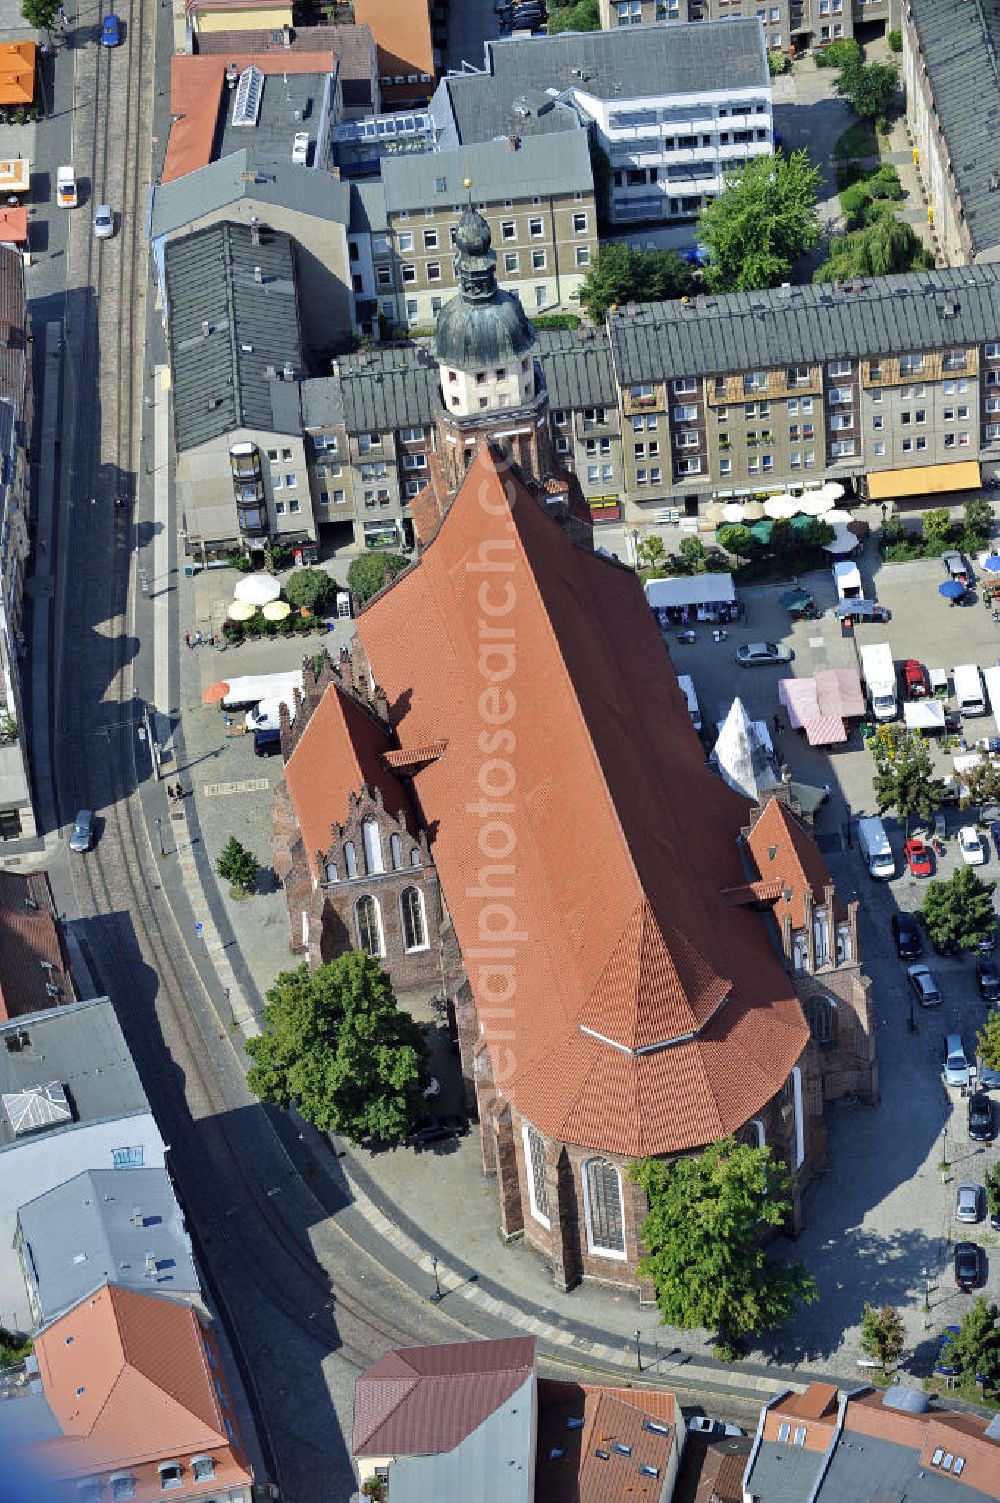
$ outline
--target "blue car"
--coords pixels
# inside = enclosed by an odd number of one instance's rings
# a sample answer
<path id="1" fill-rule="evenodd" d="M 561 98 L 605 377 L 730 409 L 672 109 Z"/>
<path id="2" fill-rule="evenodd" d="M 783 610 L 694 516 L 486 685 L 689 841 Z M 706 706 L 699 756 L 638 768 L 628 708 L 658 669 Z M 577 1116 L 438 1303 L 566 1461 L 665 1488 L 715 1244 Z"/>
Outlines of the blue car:
<path id="1" fill-rule="evenodd" d="M 121 26 L 117 14 L 112 11 L 103 17 L 101 32 L 101 43 L 105 48 L 117 47 L 121 41 Z"/>

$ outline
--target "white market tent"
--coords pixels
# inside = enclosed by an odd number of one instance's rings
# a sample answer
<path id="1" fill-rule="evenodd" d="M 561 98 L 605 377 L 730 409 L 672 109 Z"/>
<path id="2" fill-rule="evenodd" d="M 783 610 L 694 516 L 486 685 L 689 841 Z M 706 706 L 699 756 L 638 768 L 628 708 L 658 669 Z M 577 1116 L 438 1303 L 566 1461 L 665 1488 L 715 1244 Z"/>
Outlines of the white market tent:
<path id="1" fill-rule="evenodd" d="M 933 732 L 944 732 L 946 725 L 944 706 L 934 698 L 904 703 L 904 723 L 908 730 L 919 730 Z"/>
<path id="2" fill-rule="evenodd" d="M 721 572 L 648 581 L 645 586 L 647 601 L 652 609 L 663 609 L 689 606 L 727 604 L 735 601 L 735 589 L 731 573 Z"/>

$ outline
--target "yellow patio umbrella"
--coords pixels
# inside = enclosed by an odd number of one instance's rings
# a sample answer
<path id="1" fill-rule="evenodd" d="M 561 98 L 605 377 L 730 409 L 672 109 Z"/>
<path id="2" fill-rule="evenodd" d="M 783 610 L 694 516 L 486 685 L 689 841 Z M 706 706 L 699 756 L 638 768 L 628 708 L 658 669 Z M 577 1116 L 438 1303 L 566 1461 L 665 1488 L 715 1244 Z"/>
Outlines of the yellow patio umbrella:
<path id="1" fill-rule="evenodd" d="M 240 622 L 245 622 L 256 614 L 257 607 L 248 601 L 235 600 L 228 606 L 227 615 L 229 619 Z"/>
<path id="2" fill-rule="evenodd" d="M 274 600 L 264 604 L 262 611 L 263 617 L 270 621 L 279 621 L 287 617 L 291 612 L 291 606 L 287 601 L 279 600 Z"/>

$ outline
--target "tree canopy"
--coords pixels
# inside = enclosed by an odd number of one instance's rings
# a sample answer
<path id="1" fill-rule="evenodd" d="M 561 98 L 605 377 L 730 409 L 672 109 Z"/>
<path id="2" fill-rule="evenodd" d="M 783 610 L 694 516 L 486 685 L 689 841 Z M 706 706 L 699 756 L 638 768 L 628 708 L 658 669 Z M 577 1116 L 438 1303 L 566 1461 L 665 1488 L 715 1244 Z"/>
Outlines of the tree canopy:
<path id="1" fill-rule="evenodd" d="M 995 931 L 996 921 L 992 898 L 996 883 L 983 883 L 971 867 L 962 865 L 946 880 L 931 879 L 926 886 L 922 917 L 932 941 L 940 948 L 947 948 L 952 942 L 964 949 L 975 950 L 980 940 Z"/>
<path id="2" fill-rule="evenodd" d="M 819 283 L 861 276 L 878 276 L 931 268 L 934 264 L 933 256 L 921 242 L 909 224 L 897 218 L 888 204 L 882 204 L 873 220 L 857 230 L 833 238 L 830 243 L 827 258 L 814 273 L 813 282 Z"/>
<path id="3" fill-rule="evenodd" d="M 894 62 L 862 64 L 859 53 L 850 57 L 841 67 L 835 86 L 838 93 L 847 98 L 858 115 L 865 119 L 873 120 L 888 115 L 895 101 L 899 87 L 898 67 Z"/>
<path id="4" fill-rule="evenodd" d="M 322 569 L 311 567 L 301 567 L 292 571 L 283 589 L 290 604 L 315 612 L 321 610 L 335 588 L 332 578 Z"/>
<path id="5" fill-rule="evenodd" d="M 598 0 L 579 0 L 567 5 L 553 4 L 549 7 L 547 29 L 550 35 L 565 31 L 587 31 L 600 29 L 600 16 Z"/>
<path id="6" fill-rule="evenodd" d="M 786 156 L 759 156 L 726 177 L 724 189 L 700 214 L 698 236 L 711 256 L 703 275 L 709 287 L 718 293 L 772 287 L 787 279 L 796 260 L 820 241 L 822 230 L 815 203 L 821 175 L 804 150 Z"/>
<path id="7" fill-rule="evenodd" d="M 661 1159 L 636 1160 L 629 1168 L 630 1178 L 645 1191 L 650 1206 L 641 1237 L 648 1251 L 639 1264 L 639 1275 L 652 1280 L 663 1323 L 687 1329 L 699 1326 L 718 1333 L 721 1351 L 733 1355 L 750 1335 L 776 1327 L 787 1318 L 796 1299 L 810 1304 L 819 1296 L 815 1281 L 800 1262 L 782 1264 L 767 1258 L 759 1240 L 762 1226 L 782 1226 L 790 1211 L 787 1170 L 773 1158 L 770 1149 L 739 1144 L 731 1138 L 710 1145 L 703 1153 L 666 1162 Z"/>
<path id="8" fill-rule="evenodd" d="M 878 1308 L 866 1303 L 863 1309 L 860 1347 L 868 1356 L 879 1362 L 884 1372 L 896 1365 L 903 1351 L 905 1335 L 902 1318 L 897 1310 L 888 1305 Z"/>
<path id="9" fill-rule="evenodd" d="M 987 1015 L 984 1023 L 977 1036 L 977 1052 L 985 1065 L 991 1069 L 1000 1070 L 1000 1012 L 993 1010 Z"/>
<path id="10" fill-rule="evenodd" d="M 371 551 L 354 558 L 348 569 L 347 581 L 349 587 L 363 604 L 385 586 L 387 569 L 393 578 L 409 566 L 409 560 L 404 555 L 383 551 Z"/>
<path id="11" fill-rule="evenodd" d="M 422 1106 L 421 1081 L 427 1046 L 422 1028 L 398 1007 L 389 978 L 373 958 L 363 953 L 349 952 L 311 972 L 306 964 L 280 974 L 267 994 L 262 1033 L 245 1044 L 252 1061 L 247 1082 L 258 1097 L 281 1107 L 294 1106 L 321 1131 L 339 1133 L 356 1143 L 369 1139 L 385 1142 L 400 1141 Z"/>
<path id="12" fill-rule="evenodd" d="M 581 303 L 595 322 L 603 322 L 610 306 L 635 301 L 655 301 L 679 297 L 691 291 L 693 284 L 693 273 L 687 263 L 676 251 L 665 249 L 646 251 L 634 250 L 621 240 L 602 246 L 588 270 L 580 290 Z"/>
<path id="13" fill-rule="evenodd" d="M 925 743 L 919 736 L 909 735 L 895 741 L 893 757 L 884 756 L 876 763 L 873 782 L 878 811 L 881 815 L 892 808 L 903 821 L 908 832 L 910 820 L 915 816 L 927 821 L 943 803 L 945 788 L 942 780 L 934 776 L 931 758 Z"/>
<path id="14" fill-rule="evenodd" d="M 250 892 L 256 883 L 260 867 L 256 856 L 232 834 L 216 861 L 216 869 L 219 875 L 230 882 L 236 897 Z"/>
<path id="15" fill-rule="evenodd" d="M 21 13 L 26 22 L 37 30 L 49 31 L 53 30 L 56 18 L 61 8 L 60 0 L 22 0 Z"/>
<path id="16" fill-rule="evenodd" d="M 1000 1387 L 1000 1308 L 980 1295 L 966 1312 L 949 1348 L 949 1357 L 958 1368 L 962 1379 L 969 1380 L 981 1379 L 986 1393 L 995 1394 Z"/>

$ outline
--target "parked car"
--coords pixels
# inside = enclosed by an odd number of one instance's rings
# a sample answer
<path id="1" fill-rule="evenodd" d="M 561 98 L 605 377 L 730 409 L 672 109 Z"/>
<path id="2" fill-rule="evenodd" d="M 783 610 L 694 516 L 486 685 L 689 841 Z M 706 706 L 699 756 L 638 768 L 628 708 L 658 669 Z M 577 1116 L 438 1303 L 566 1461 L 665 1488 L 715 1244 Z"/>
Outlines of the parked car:
<path id="1" fill-rule="evenodd" d="M 697 1415 L 689 1418 L 687 1425 L 689 1433 L 717 1437 L 725 1436 L 730 1437 L 738 1437 L 743 1436 L 745 1432 L 738 1426 L 704 1415 Z"/>
<path id="2" fill-rule="evenodd" d="M 958 1335 L 961 1328 L 957 1325 L 950 1325 L 941 1333 L 938 1350 L 933 1369 L 935 1374 L 947 1377 L 957 1377 L 960 1371 L 952 1351 L 954 1340 Z"/>
<path id="3" fill-rule="evenodd" d="M 968 1129 L 970 1139 L 977 1142 L 991 1142 L 995 1135 L 992 1106 L 989 1096 L 982 1090 L 977 1090 L 968 1099 Z"/>
<path id="4" fill-rule="evenodd" d="M 970 577 L 968 568 L 962 555 L 958 550 L 947 550 L 942 556 L 942 561 L 946 575 L 951 579 L 968 586 Z"/>
<path id="5" fill-rule="evenodd" d="M 68 842 L 69 850 L 74 853 L 84 853 L 90 850 L 93 842 L 93 812 L 89 810 L 80 810 L 77 815 Z"/>
<path id="6" fill-rule="evenodd" d="M 986 1091 L 994 1089 L 1000 1089 L 1000 1070 L 985 1063 L 981 1057 L 977 1055 L 977 1086 L 980 1091 Z"/>
<path id="7" fill-rule="evenodd" d="M 56 177 L 57 203 L 59 207 L 69 208 L 76 207 L 78 202 L 78 192 L 74 169 L 71 164 L 58 167 Z"/>
<path id="8" fill-rule="evenodd" d="M 919 838 L 909 839 L 904 844 L 904 856 L 911 874 L 917 877 L 926 877 L 931 875 L 933 871 L 933 858 L 930 848 Z"/>
<path id="9" fill-rule="evenodd" d="M 102 204 L 95 209 L 93 229 L 95 238 L 102 239 L 111 238 L 114 233 L 114 216 L 110 206 Z"/>
<path id="10" fill-rule="evenodd" d="M 933 834 L 934 838 L 944 841 L 947 837 L 948 833 L 947 828 L 947 818 L 943 810 L 939 810 L 935 812 L 933 820 Z"/>
<path id="11" fill-rule="evenodd" d="M 976 963 L 976 976 L 980 994 L 985 1001 L 992 1004 L 1000 1000 L 1000 969 L 994 960 L 981 954 Z"/>
<path id="12" fill-rule="evenodd" d="M 958 1184 L 956 1195 L 956 1219 L 967 1224 L 977 1224 L 981 1218 L 981 1193 L 980 1188 L 977 1184 L 969 1183 Z"/>
<path id="13" fill-rule="evenodd" d="M 982 1286 L 985 1278 L 985 1255 L 982 1248 L 974 1243 L 962 1242 L 955 1245 L 954 1256 L 954 1274 L 957 1287 L 965 1293 Z"/>
<path id="14" fill-rule="evenodd" d="M 308 161 L 311 141 L 309 132 L 295 132 L 293 140 L 292 153 L 292 160 L 293 164 L 307 165 Z"/>
<path id="15" fill-rule="evenodd" d="M 902 676 L 906 698 L 910 700 L 923 699 L 927 693 L 927 676 L 923 665 L 919 660 L 911 659 L 904 660 L 901 666 Z"/>
<path id="16" fill-rule="evenodd" d="M 976 827 L 971 824 L 961 827 L 958 833 L 959 849 L 965 863 L 971 866 L 975 866 L 986 863 L 987 855 L 984 843 Z"/>
<path id="17" fill-rule="evenodd" d="M 100 37 L 101 45 L 107 48 L 113 48 L 119 46 L 122 38 L 120 20 L 117 14 L 112 11 L 103 17 Z"/>
<path id="18" fill-rule="evenodd" d="M 413 1125 L 407 1135 L 406 1141 L 408 1145 L 418 1147 L 427 1146 L 437 1142 L 453 1140 L 465 1136 L 468 1130 L 468 1123 L 465 1118 L 457 1115 L 447 1115 L 440 1117 L 428 1117 L 420 1119 Z"/>
<path id="19" fill-rule="evenodd" d="M 281 753 L 281 733 L 279 728 L 268 728 L 255 730 L 253 740 L 253 748 L 255 756 L 263 757 Z"/>
<path id="20" fill-rule="evenodd" d="M 790 661 L 793 655 L 790 649 L 782 645 L 766 642 L 755 642 L 742 645 L 735 652 L 735 662 L 742 667 L 783 664 Z"/>
<path id="21" fill-rule="evenodd" d="M 923 963 L 907 967 L 907 975 L 909 983 L 921 1005 L 927 1007 L 940 1005 L 942 1001 L 942 994 L 928 966 Z"/>
<path id="22" fill-rule="evenodd" d="M 997 946 L 997 935 L 995 921 L 988 930 L 981 936 L 977 942 L 977 951 L 980 956 L 988 956 L 993 954 Z"/>
<path id="23" fill-rule="evenodd" d="M 944 1035 L 943 1050 L 943 1074 L 946 1085 L 963 1088 L 969 1084 L 969 1064 L 960 1034 L 955 1033 Z"/>
<path id="24" fill-rule="evenodd" d="M 907 913 L 894 913 L 891 918 L 891 929 L 899 959 L 911 960 L 920 957 L 923 952 L 923 939 L 920 927 L 915 915 Z"/>

